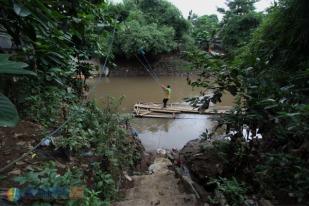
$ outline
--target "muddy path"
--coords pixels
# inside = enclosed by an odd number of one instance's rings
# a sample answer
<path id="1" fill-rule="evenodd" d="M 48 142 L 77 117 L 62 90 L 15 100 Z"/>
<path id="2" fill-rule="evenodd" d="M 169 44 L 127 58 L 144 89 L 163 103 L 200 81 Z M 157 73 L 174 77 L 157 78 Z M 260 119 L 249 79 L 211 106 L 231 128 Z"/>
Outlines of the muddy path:
<path id="1" fill-rule="evenodd" d="M 150 206 L 154 205 L 167 206 L 200 206 L 195 196 L 186 191 L 179 179 L 175 177 L 175 174 L 173 170 L 171 170 L 172 164 L 170 160 L 165 157 L 155 157 L 153 164 L 149 168 L 149 174 L 140 175 L 131 177 L 133 183 L 132 187 L 124 190 L 124 195 L 123 199 L 118 202 L 114 203 L 113 206 Z"/>

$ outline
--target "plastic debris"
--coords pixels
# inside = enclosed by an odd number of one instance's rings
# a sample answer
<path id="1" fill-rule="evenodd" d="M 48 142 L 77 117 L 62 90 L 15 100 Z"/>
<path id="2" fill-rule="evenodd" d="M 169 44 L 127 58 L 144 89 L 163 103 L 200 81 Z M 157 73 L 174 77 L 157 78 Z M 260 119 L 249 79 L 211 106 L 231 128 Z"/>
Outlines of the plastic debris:
<path id="1" fill-rule="evenodd" d="M 132 126 L 131 131 L 131 135 L 134 137 L 138 137 L 138 131 L 134 128 Z"/>
<path id="2" fill-rule="evenodd" d="M 41 144 L 41 146 L 49 146 L 51 142 L 51 140 L 49 139 L 44 139 Z"/>
<path id="3" fill-rule="evenodd" d="M 49 146 L 50 144 L 54 144 L 54 140 L 53 137 L 48 137 L 44 138 L 41 142 L 41 146 Z"/>
<path id="4" fill-rule="evenodd" d="M 84 157 L 90 157 L 94 155 L 95 154 L 91 151 L 87 151 L 89 152 L 85 152 L 81 153 L 81 156 Z"/>
<path id="5" fill-rule="evenodd" d="M 158 148 L 157 150 L 157 154 L 166 155 L 166 153 L 167 153 L 165 149 Z"/>
<path id="6" fill-rule="evenodd" d="M 124 172 L 123 173 L 124 177 L 129 181 L 131 182 L 132 180 L 132 178 L 128 175 L 126 171 Z"/>

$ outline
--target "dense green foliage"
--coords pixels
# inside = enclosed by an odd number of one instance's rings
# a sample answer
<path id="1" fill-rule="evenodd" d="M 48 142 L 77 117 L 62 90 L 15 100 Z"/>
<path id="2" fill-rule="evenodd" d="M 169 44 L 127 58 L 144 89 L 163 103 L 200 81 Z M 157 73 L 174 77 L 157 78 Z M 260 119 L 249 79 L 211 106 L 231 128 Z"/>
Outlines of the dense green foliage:
<path id="1" fill-rule="evenodd" d="M 81 153 L 89 153 L 99 159 L 88 162 L 88 167 L 92 174 L 83 173 L 82 169 L 72 168 L 66 171 L 58 171 L 53 163 L 46 166 L 39 166 L 16 180 L 24 186 L 44 187 L 59 186 L 87 185 L 90 180 L 95 182 L 87 187 L 82 205 L 109 205 L 116 195 L 116 185 L 122 170 L 128 170 L 139 160 L 140 148 L 134 147 L 134 140 L 130 138 L 125 126 L 124 121 L 116 112 L 114 103 L 102 110 L 98 109 L 95 105 L 84 100 L 84 94 L 87 89 L 86 80 L 95 68 L 86 61 L 92 58 L 103 58 L 108 54 L 109 40 L 115 27 L 114 20 L 107 11 L 108 4 L 104 1 L 43 1 L 36 0 L 22 1 L 11 1 L 3 0 L 0 6 L 0 21 L 1 53 L 7 53 L 0 55 L 0 92 L 0 122 L 13 125 L 17 123 L 18 117 L 13 102 L 23 118 L 41 124 L 48 130 L 53 129 L 66 120 L 68 120 L 61 130 L 54 134 L 54 142 L 58 148 L 81 160 L 85 157 Z M 52 205 L 48 203 L 37 203 L 41 205 Z M 66 205 L 72 205 L 70 200 Z M 7 59 L 10 53 L 10 60 Z M 4 95 L 10 98 L 11 102 Z"/>
<path id="2" fill-rule="evenodd" d="M 86 182 L 85 176 L 79 169 L 75 168 L 71 170 L 66 171 L 63 175 L 59 175 L 59 172 L 54 163 L 50 162 L 45 165 L 37 171 L 31 171 L 25 174 L 24 176 L 16 177 L 15 181 L 21 185 L 27 186 L 28 188 L 32 187 L 35 194 L 37 188 L 48 190 L 49 187 L 51 191 L 49 191 L 52 195 L 52 188 L 58 187 L 62 187 L 67 188 L 77 186 L 82 187 Z M 98 206 L 109 205 L 110 203 L 108 200 L 102 201 L 99 196 L 102 191 L 98 190 L 96 191 L 85 188 L 84 197 L 81 204 L 81 200 L 65 200 L 60 203 L 63 205 L 76 206 L 83 205 L 94 206 Z M 42 201 L 36 201 L 31 204 L 35 206 L 40 205 L 49 206 L 54 204 Z M 108 177 L 106 181 L 113 181 L 112 177 Z M 113 190 L 113 187 L 110 187 L 109 190 Z"/>
<path id="3" fill-rule="evenodd" d="M 143 48 L 147 53 L 151 53 L 153 55 L 158 55 L 158 54 L 171 52 L 172 50 L 176 48 L 176 44 L 173 38 L 175 32 L 173 28 L 164 26 L 160 27 L 155 23 L 144 25 L 142 26 L 138 21 L 132 20 L 126 24 L 124 30 L 117 35 L 117 41 L 120 45 L 122 52 L 129 57 L 137 54 L 139 49 Z"/>
<path id="4" fill-rule="evenodd" d="M 126 130 L 119 125 L 124 125 L 126 118 L 121 118 L 117 111 L 116 102 L 112 101 L 109 106 L 101 110 L 94 105 L 89 103 L 85 106 L 72 106 L 70 110 L 68 118 L 74 119 L 67 124 L 66 123 L 60 138 L 56 146 L 70 149 L 73 152 L 77 152 L 83 150 L 87 150 L 95 147 L 94 154 L 106 157 L 110 160 L 110 169 L 114 170 L 113 175 L 117 175 L 120 171 L 119 169 L 112 169 L 120 167 L 126 169 L 135 164 L 140 157 L 136 154 L 132 153 L 134 149 L 131 144 Z"/>
<path id="5" fill-rule="evenodd" d="M 244 32 L 242 25 L 233 18 L 243 19 L 246 14 L 255 16 L 252 5 L 253 1 L 228 1 L 230 10 L 226 12 L 222 23 L 223 29 L 221 35 L 228 50 L 238 50 L 237 54 L 230 52 L 229 58 L 214 58 L 203 52 L 191 52 L 190 57 L 195 67 L 203 70 L 198 81 L 190 82 L 193 86 L 204 87 L 213 91 L 213 95 L 202 98 L 201 105 L 202 109 L 208 108 L 209 102 L 219 102 L 223 92 L 227 91 L 236 96 L 236 105 L 232 113 L 219 121 L 226 125 L 228 130 L 233 130 L 230 145 L 220 152 L 227 159 L 225 168 L 229 168 L 227 174 L 235 176 L 240 179 L 245 180 L 251 191 L 257 191 L 269 198 L 283 197 L 290 198 L 295 201 L 304 202 L 308 199 L 308 183 L 309 168 L 308 161 L 309 147 L 307 135 L 309 127 L 308 82 L 308 68 L 309 64 L 308 43 L 309 30 L 308 1 L 281 0 L 268 11 L 261 24 L 252 34 L 252 28 L 256 28 L 258 20 L 250 21 Z M 242 131 L 247 127 L 252 135 L 253 140 L 248 140 Z M 235 7 L 239 2 L 246 3 L 247 7 Z M 260 141 L 255 137 L 258 132 L 263 137 Z M 236 15 L 236 11 L 241 13 Z"/>
<path id="6" fill-rule="evenodd" d="M 171 52 L 182 45 L 188 42 L 187 36 L 190 26 L 189 22 L 185 20 L 177 8 L 166 0 L 144 0 L 140 1 L 126 0 L 123 3 L 115 5 L 110 5 L 110 12 L 114 17 L 119 19 L 120 23 L 116 38 L 117 49 L 116 47 L 116 55 L 130 57 L 136 55 L 139 49 L 143 48 L 146 53 L 155 57 L 159 54 Z"/>
<path id="7" fill-rule="evenodd" d="M 113 199 L 116 191 L 115 181 L 122 170 L 130 168 L 140 157 L 127 137 L 127 131 L 120 126 L 124 122 L 109 106 L 102 111 L 92 104 L 80 104 L 86 87 L 85 81 L 95 68 L 86 61 L 94 57 L 102 58 L 108 54 L 108 40 L 112 35 L 112 30 L 116 29 L 114 55 L 131 58 L 141 49 L 153 56 L 191 48 L 194 39 L 197 48 L 187 53 L 193 67 L 202 71 L 196 82 L 189 82 L 192 86 L 214 91 L 213 95 L 194 100 L 194 105 L 206 110 L 211 102 L 220 102 L 223 92 L 227 91 L 236 97 L 236 104 L 232 113 L 219 120 L 221 125 L 225 125 L 232 139 L 215 146 L 227 169 L 223 172 L 226 177 L 215 180 L 217 190 L 223 193 L 231 205 L 243 205 L 245 193 L 257 192 L 266 198 L 288 197 L 295 201 L 304 202 L 308 201 L 309 169 L 309 143 L 308 138 L 309 126 L 309 58 L 309 17 L 307 0 L 280 0 L 265 14 L 257 13 L 254 8 L 255 0 L 227 0 L 228 10 L 218 9 L 224 16 L 220 24 L 216 16 L 190 16 L 189 21 L 184 19 L 177 8 L 165 0 L 125 0 L 122 4 L 109 5 L 103 0 L 54 1 L 48 0 L 43 3 L 39 0 L 15 1 L 2 0 L 0 10 L 0 26 L 1 48 L 0 63 L 0 125 L 14 126 L 18 120 L 15 104 L 22 117 L 41 124 L 48 128 L 59 124 L 69 118 L 73 120 L 65 125 L 57 143 L 58 147 L 70 151 L 74 156 L 79 151 L 86 152 L 90 151 L 107 161 L 96 162 L 92 165 L 94 184 L 86 190 L 85 205 L 101 205 Z M 56 169 L 52 166 L 36 172 L 31 172 L 17 180 L 22 184 L 26 183 L 36 186 L 64 185 L 83 184 L 86 180 L 78 170 L 75 175 L 69 170 L 58 178 Z M 224 50 L 229 54 L 225 57 L 214 58 L 207 51 L 211 42 L 218 37 L 222 40 Z M 243 132 L 246 127 L 253 138 L 246 137 Z M 262 139 L 255 138 L 257 133 L 262 134 Z M 82 74 L 85 79 L 79 79 Z"/>
<path id="8" fill-rule="evenodd" d="M 132 137 L 131 139 L 125 127 L 126 118 L 122 118 L 116 111 L 115 102 L 113 101 L 110 106 L 106 107 L 101 111 L 92 103 L 88 103 L 84 106 L 72 106 L 68 115 L 68 118 L 72 119 L 65 127 L 59 136 L 53 140 L 57 148 L 61 148 L 69 151 L 71 157 L 83 161 L 87 168 L 80 167 L 80 165 L 76 165 L 72 162 L 68 169 L 64 172 L 57 169 L 55 162 L 51 161 L 48 165 L 40 165 L 31 171 L 15 179 L 21 186 L 47 189 L 53 187 L 64 187 L 81 186 L 85 188 L 85 198 L 83 198 L 83 205 L 110 205 L 111 201 L 115 199 L 117 194 L 117 183 L 121 177 L 122 171 L 128 171 L 134 167 L 140 160 L 141 148 L 136 147 Z M 64 205 L 80 205 L 80 201 L 66 200 Z M 45 202 L 44 205 L 52 205 Z M 87 158 L 91 158 L 90 162 Z"/>
<path id="9" fill-rule="evenodd" d="M 250 40 L 252 31 L 259 25 L 261 18 L 261 14 L 255 12 L 254 4 L 258 0 L 228 0 L 227 2 L 228 10 L 223 9 L 218 7 L 218 11 L 224 14 L 219 35 L 223 41 L 224 46 L 227 51 L 231 53 L 236 49 L 244 45 Z"/>
<path id="10" fill-rule="evenodd" d="M 43 121 L 47 117 L 51 117 L 42 123 L 47 125 L 52 123 L 56 123 L 55 119 L 59 118 L 59 108 L 65 107 L 65 104 L 76 101 L 75 96 L 80 96 L 85 86 L 84 82 L 75 77 L 82 73 L 86 78 L 94 68 L 83 61 L 96 56 L 104 56 L 108 50 L 106 48 L 108 32 L 111 26 L 111 19 L 105 15 L 106 3 L 97 0 L 94 4 L 90 1 L 76 1 L 72 2 L 64 1 L 59 2 L 51 1 L 45 1 L 43 5 L 42 1 L 32 0 L 30 1 L 2 1 L 1 6 L 0 29 L 2 40 L 7 46 L 1 49 L 4 52 L 9 52 L 14 54 L 11 58 L 28 63 L 28 69 L 34 71 L 38 77 L 32 77 L 20 76 L 14 79 L 9 76 L 2 77 L 3 83 L 1 90 L 16 104 L 19 111 L 27 117 L 38 122 Z M 33 109 L 42 108 L 47 108 L 34 116 L 32 116 L 33 112 L 28 110 L 29 104 Z M 53 104 L 55 100 L 57 104 Z M 58 104 L 59 101 L 62 105 Z"/>
<path id="11" fill-rule="evenodd" d="M 230 179 L 223 178 L 215 179 L 214 180 L 209 182 L 208 184 L 215 184 L 217 188 L 216 189 L 216 193 L 220 192 L 225 195 L 223 196 L 225 197 L 227 202 L 232 206 L 235 206 L 244 205 L 245 197 L 245 196 L 247 189 L 244 185 L 238 182 L 235 177 L 233 177 Z M 220 200 L 218 196 L 217 199 L 214 199 L 210 198 L 210 201 L 215 204 L 219 204 L 220 202 Z"/>
<path id="12" fill-rule="evenodd" d="M 209 46 L 211 40 L 215 38 L 215 36 L 218 32 L 219 28 L 219 21 L 217 16 L 215 15 L 204 15 L 199 17 L 194 15 L 193 14 L 190 18 L 190 19 L 193 25 L 193 30 L 192 35 L 194 39 L 197 46 L 202 49 L 207 50 L 208 50 Z"/>

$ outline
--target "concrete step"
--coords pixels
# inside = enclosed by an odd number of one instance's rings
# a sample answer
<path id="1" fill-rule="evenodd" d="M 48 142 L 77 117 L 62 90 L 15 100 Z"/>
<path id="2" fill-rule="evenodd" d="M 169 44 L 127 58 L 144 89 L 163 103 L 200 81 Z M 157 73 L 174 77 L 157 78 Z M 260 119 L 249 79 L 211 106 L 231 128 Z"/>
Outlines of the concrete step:
<path id="1" fill-rule="evenodd" d="M 178 195 L 182 195 L 184 193 L 180 192 L 177 188 L 170 186 L 151 186 L 150 188 L 146 188 L 136 187 L 126 190 L 125 200 L 140 199 L 151 199 L 155 197 L 166 197 Z"/>
<path id="2" fill-rule="evenodd" d="M 135 206 L 145 206 L 150 204 L 147 204 L 147 201 L 142 199 L 136 199 L 134 200 L 129 200 L 118 202 L 112 204 L 112 206 L 132 206 L 130 205 Z"/>
<path id="3" fill-rule="evenodd" d="M 162 187 L 169 186 L 173 185 L 172 186 L 176 187 L 179 181 L 179 179 L 174 178 L 174 174 L 170 174 L 168 175 L 151 175 L 144 177 L 137 178 L 133 178 L 134 182 L 134 187 L 147 188 L 151 187 L 156 186 L 156 185 Z"/>
<path id="4" fill-rule="evenodd" d="M 182 187 L 178 184 L 179 180 L 175 178 L 174 172 L 168 169 L 171 163 L 168 159 L 159 157 L 156 158 L 152 167 L 153 174 L 150 175 L 132 176 L 134 183 L 134 187 L 126 190 L 124 200 L 113 204 L 115 206 L 179 206 L 198 206 L 197 201 L 194 195 L 184 193 Z"/>

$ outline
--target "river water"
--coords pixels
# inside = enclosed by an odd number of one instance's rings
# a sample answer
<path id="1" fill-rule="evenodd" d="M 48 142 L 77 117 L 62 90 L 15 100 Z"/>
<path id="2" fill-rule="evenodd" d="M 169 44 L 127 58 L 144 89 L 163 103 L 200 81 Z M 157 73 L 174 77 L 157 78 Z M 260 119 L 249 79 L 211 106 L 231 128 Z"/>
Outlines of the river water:
<path id="1" fill-rule="evenodd" d="M 204 115 L 185 114 L 179 119 L 140 118 L 134 118 L 131 125 L 136 129 L 143 144 L 148 151 L 155 150 L 159 148 L 166 149 L 171 149 L 173 148 L 180 149 L 190 140 L 198 138 L 206 129 L 210 130 L 214 127 L 215 123 L 210 116 Z M 103 106 L 106 99 L 110 96 L 117 98 L 124 97 L 119 109 L 122 113 L 132 113 L 134 104 L 138 102 L 161 102 L 164 95 L 162 90 L 156 81 L 149 77 L 112 77 L 110 78 L 103 78 L 102 80 L 89 82 L 90 88 L 94 83 L 96 84 L 94 92 L 90 93 L 90 96 L 95 99 L 99 106 Z M 179 77 L 168 76 L 160 78 L 161 83 L 166 85 L 169 84 L 172 89 L 172 96 L 169 102 L 183 102 L 184 97 L 196 96 L 200 93 L 200 89 L 194 88 L 193 90 L 187 83 L 185 77 Z M 221 106 L 229 106 L 233 104 L 233 97 L 227 94 L 223 96 Z"/>

